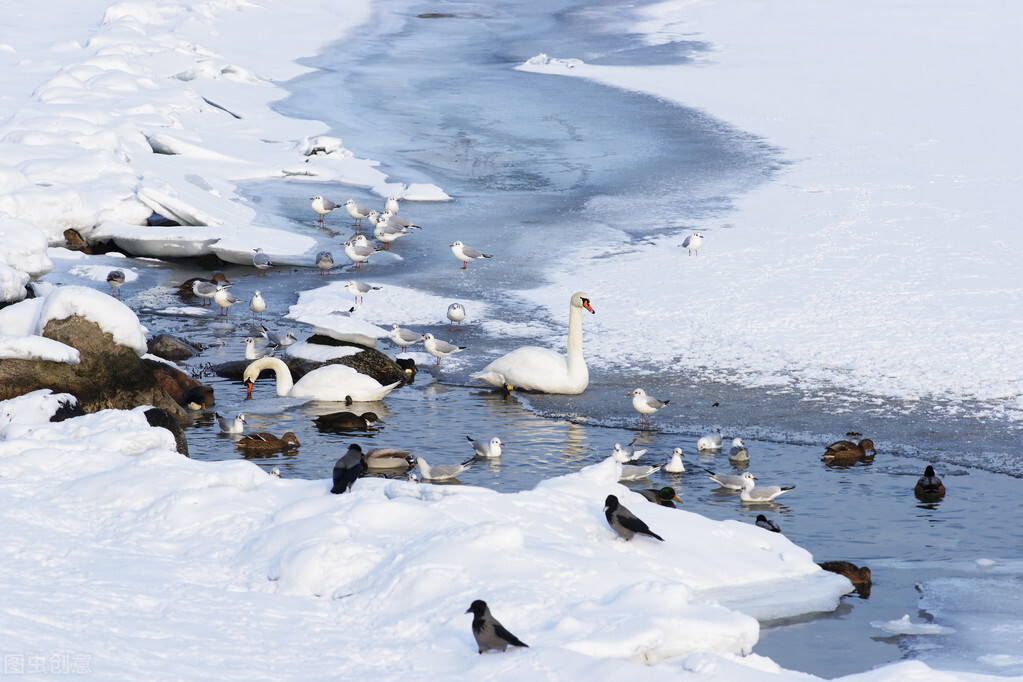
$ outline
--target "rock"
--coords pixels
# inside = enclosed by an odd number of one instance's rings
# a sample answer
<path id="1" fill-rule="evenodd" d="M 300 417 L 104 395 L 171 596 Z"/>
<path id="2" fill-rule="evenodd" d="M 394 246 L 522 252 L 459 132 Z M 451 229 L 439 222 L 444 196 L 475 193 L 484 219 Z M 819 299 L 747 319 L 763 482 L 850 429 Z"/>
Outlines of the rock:
<path id="1" fill-rule="evenodd" d="M 114 248 L 111 242 L 107 241 L 97 241 L 91 244 L 85 240 L 81 234 L 76 230 L 72 228 L 67 228 L 63 233 L 66 245 L 69 250 L 79 251 L 86 254 L 92 255 L 109 253 Z"/>
<path id="2" fill-rule="evenodd" d="M 391 384 L 395 382 L 412 383 L 402 367 L 389 357 L 380 351 L 349 342 L 345 342 L 322 335 L 314 335 L 308 339 L 306 343 L 333 346 L 349 346 L 361 349 L 361 351 L 353 355 L 332 359 L 324 363 L 320 363 L 289 357 L 286 361 L 293 374 L 296 375 L 296 367 L 301 369 L 303 374 L 325 364 L 340 364 L 348 366 L 375 379 L 383 385 Z"/>
<path id="3" fill-rule="evenodd" d="M 75 417 L 82 416 L 86 414 L 77 401 L 65 400 L 61 400 L 58 408 L 54 414 L 50 418 L 49 422 L 60 422 Z"/>
<path id="4" fill-rule="evenodd" d="M 176 447 L 177 451 L 187 457 L 189 454 L 187 440 L 184 431 L 181 426 L 167 410 L 160 408 L 153 407 L 145 411 L 145 415 L 148 422 L 151 426 L 164 428 L 171 432 L 175 439 Z"/>
<path id="5" fill-rule="evenodd" d="M 181 424 L 191 424 L 191 416 L 160 387 L 154 376 L 133 349 L 115 343 L 111 334 L 103 332 L 98 325 L 80 316 L 73 315 L 60 320 L 54 319 L 47 323 L 42 335 L 78 349 L 82 360 L 77 365 L 16 359 L 0 359 L 0 400 L 16 397 L 43 388 L 74 395 L 85 412 L 90 413 L 106 409 L 132 409 L 141 405 L 150 405 L 167 410 Z"/>
<path id="6" fill-rule="evenodd" d="M 169 334 L 159 334 L 151 339 L 148 343 L 148 352 L 162 358 L 173 361 L 180 361 L 188 359 L 198 354 L 199 351 L 193 346 Z"/>

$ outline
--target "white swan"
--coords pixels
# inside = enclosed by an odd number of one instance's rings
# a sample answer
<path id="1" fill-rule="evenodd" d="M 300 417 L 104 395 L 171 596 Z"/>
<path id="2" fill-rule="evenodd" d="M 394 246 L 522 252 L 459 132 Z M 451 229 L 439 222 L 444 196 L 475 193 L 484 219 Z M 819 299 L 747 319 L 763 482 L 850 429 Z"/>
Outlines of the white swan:
<path id="1" fill-rule="evenodd" d="M 384 386 L 371 377 L 360 373 L 351 367 L 336 364 L 323 366 L 304 375 L 298 382 L 294 382 L 289 368 L 282 360 L 272 357 L 265 357 L 256 360 L 247 366 L 242 379 L 248 384 L 254 383 L 262 370 L 269 369 L 275 373 L 277 395 L 282 397 L 303 398 L 327 401 L 345 401 L 349 397 L 355 402 L 367 402 L 379 400 L 401 383 L 400 381 Z"/>
<path id="2" fill-rule="evenodd" d="M 594 314 L 587 293 L 577 292 L 571 296 L 567 348 L 567 358 L 552 350 L 532 346 L 516 349 L 492 362 L 478 375 L 472 378 L 500 388 L 517 389 L 556 394 L 581 394 L 588 386 L 588 371 L 582 351 L 582 340 L 581 313 L 583 308 Z"/>

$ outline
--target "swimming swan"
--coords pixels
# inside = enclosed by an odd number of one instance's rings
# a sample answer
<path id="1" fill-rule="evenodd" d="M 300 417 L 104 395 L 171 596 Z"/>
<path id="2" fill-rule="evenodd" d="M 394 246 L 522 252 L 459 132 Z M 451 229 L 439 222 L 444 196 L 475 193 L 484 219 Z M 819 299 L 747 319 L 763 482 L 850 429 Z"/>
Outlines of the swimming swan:
<path id="1" fill-rule="evenodd" d="M 379 400 L 401 383 L 400 381 L 384 386 L 371 377 L 360 373 L 348 366 L 335 364 L 323 366 L 307 373 L 296 384 L 287 365 L 278 358 L 266 357 L 256 360 L 247 366 L 242 379 L 248 384 L 251 393 L 251 385 L 258 377 L 262 370 L 269 369 L 275 373 L 277 395 L 282 397 L 303 398 L 318 400 L 344 402 L 348 396 L 355 402 L 366 402 Z"/>
<path id="2" fill-rule="evenodd" d="M 548 349 L 532 346 L 516 349 L 492 362 L 478 375 L 472 378 L 500 388 L 517 389 L 555 394 L 581 394 L 588 386 L 588 371 L 582 352 L 582 340 L 581 313 L 583 308 L 594 314 L 587 293 L 577 292 L 571 296 L 567 348 L 567 357 Z"/>

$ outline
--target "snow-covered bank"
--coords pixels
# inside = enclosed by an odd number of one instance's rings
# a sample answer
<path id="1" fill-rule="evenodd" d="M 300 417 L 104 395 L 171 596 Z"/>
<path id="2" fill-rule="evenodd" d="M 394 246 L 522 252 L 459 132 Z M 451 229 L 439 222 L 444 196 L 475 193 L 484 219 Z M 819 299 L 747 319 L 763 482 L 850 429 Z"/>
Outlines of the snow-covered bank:
<path id="1" fill-rule="evenodd" d="M 989 401 L 991 414 L 1023 418 L 1023 340 L 1019 320 L 1004 313 L 1017 308 L 1023 289 L 1015 273 L 1023 243 L 1017 224 L 1023 201 L 1019 192 L 1022 98 L 1005 78 L 1023 67 L 1023 51 L 1013 47 L 1023 8 L 999 2 L 918 4 L 874 1 L 841 7 L 821 3 L 694 2 L 671 0 L 633 11 L 634 29 L 652 45 L 693 42 L 692 63 L 660 66 L 612 66 L 583 63 L 550 47 L 551 58 L 533 58 L 519 68 L 537 73 L 586 78 L 696 108 L 779 147 L 790 164 L 720 219 L 694 225 L 707 238 L 698 256 L 688 257 L 677 234 L 657 237 L 614 260 L 579 245 L 564 244 L 564 260 L 573 264 L 536 296 L 548 302 L 586 276 L 602 284 L 589 291 L 603 306 L 598 333 L 587 339 L 592 356 L 604 367 L 668 366 L 680 362 L 697 373 L 750 385 L 811 390 L 829 387 L 914 400 L 931 396 Z M 658 305 L 646 308 L 638 326 L 632 309 L 656 281 Z M 606 244 L 627 238 L 613 227 L 605 227 Z M 627 334 L 637 342 L 621 348 L 616 340 Z"/>
<path id="2" fill-rule="evenodd" d="M 0 511 L 11 556 L 0 571 L 5 595 L 5 651 L 73 651 L 89 655 L 96 677 L 150 676 L 153 656 L 159 656 L 166 678 L 225 678 L 256 668 L 288 671 L 286 678 L 315 679 L 342 667 L 353 675 L 389 678 L 405 673 L 463 674 L 497 665 L 513 678 L 575 651 L 558 670 L 565 679 L 605 658 L 654 663 L 701 650 L 759 667 L 767 662 L 749 654 L 757 639 L 757 621 L 696 595 L 735 586 L 751 590 L 774 617 L 834 607 L 849 582 L 817 568 L 809 554 L 781 536 L 745 523 L 710 521 L 696 514 L 652 505 L 616 483 L 620 465 L 611 460 L 514 495 L 477 488 L 362 479 L 348 495 L 330 495 L 330 481 L 280 480 L 247 461 L 197 462 L 178 455 L 168 431 L 149 427 L 141 411 L 106 411 L 57 423 L 47 421 L 61 396 L 42 391 L 3 403 L 0 418 Z M 484 598 L 532 647 L 489 664 L 476 656 L 464 611 L 474 598 Z M 612 491 L 663 535 L 666 541 L 617 539 L 602 515 L 603 498 Z"/>

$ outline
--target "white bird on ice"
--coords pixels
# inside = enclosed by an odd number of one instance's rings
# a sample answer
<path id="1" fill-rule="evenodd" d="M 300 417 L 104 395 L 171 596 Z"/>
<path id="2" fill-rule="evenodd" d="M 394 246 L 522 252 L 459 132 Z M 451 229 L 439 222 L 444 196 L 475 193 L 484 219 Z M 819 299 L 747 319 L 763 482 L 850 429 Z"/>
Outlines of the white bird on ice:
<path id="1" fill-rule="evenodd" d="M 668 400 L 660 400 L 647 395 L 643 389 L 638 388 L 627 395 L 633 396 L 632 403 L 635 410 L 645 417 L 646 423 L 650 423 L 650 416 L 660 409 L 669 404 Z"/>
<path id="2" fill-rule="evenodd" d="M 437 358 L 436 366 L 439 365 L 442 358 L 447 357 L 455 353 L 463 351 L 467 347 L 458 347 L 444 340 L 436 339 L 432 334 L 428 333 L 423 336 L 424 345 L 429 353 Z"/>
<path id="3" fill-rule="evenodd" d="M 694 233 L 686 238 L 680 246 L 687 249 L 690 256 L 696 251 L 698 256 L 698 248 L 702 245 L 704 238 L 699 233 Z"/>
<path id="4" fill-rule="evenodd" d="M 466 312 L 464 307 L 459 303 L 455 302 L 450 305 L 447 310 L 446 315 L 449 320 L 449 331 L 452 331 L 451 323 L 457 323 L 457 327 L 456 331 L 460 331 L 460 323 L 466 318 Z"/>
<path id="5" fill-rule="evenodd" d="M 454 241 L 450 246 L 456 258 L 464 262 L 461 269 L 466 269 L 469 262 L 476 259 L 487 258 L 492 258 L 493 255 L 485 254 L 471 247 L 466 246 L 460 241 Z"/>

